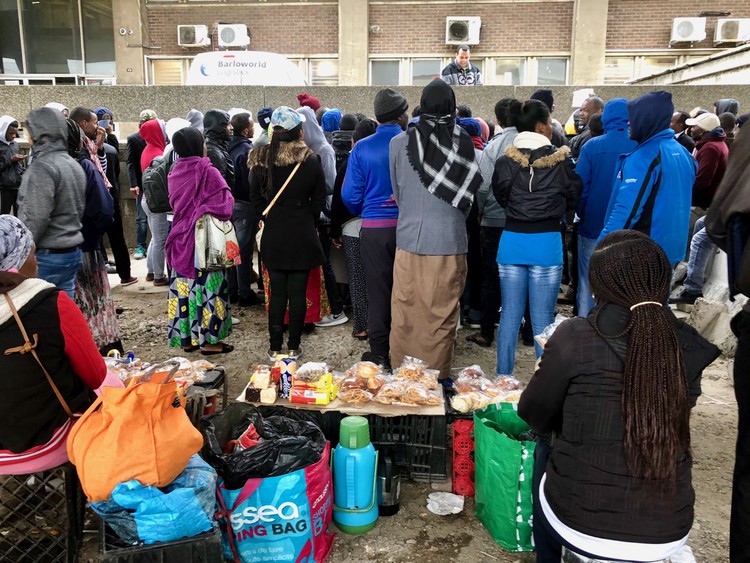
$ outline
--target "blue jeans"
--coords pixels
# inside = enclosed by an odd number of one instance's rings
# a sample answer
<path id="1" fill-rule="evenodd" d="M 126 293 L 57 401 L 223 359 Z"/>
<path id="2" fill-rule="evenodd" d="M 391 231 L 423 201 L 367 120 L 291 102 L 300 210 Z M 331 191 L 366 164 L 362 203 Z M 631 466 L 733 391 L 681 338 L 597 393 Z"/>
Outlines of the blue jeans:
<path id="1" fill-rule="evenodd" d="M 597 239 L 590 239 L 579 234 L 578 239 L 578 279 L 577 302 L 578 316 L 585 318 L 594 307 L 595 303 L 590 287 L 589 278 L 589 263 L 597 243 Z"/>
<path id="2" fill-rule="evenodd" d="M 136 200 L 136 226 L 137 244 L 141 246 L 145 249 L 146 248 L 148 228 L 147 221 L 147 217 L 142 207 L 143 191 L 141 187 L 138 192 Z"/>
<path id="3" fill-rule="evenodd" d="M 74 299 L 75 291 L 75 282 L 77 273 L 81 265 L 82 259 L 82 251 L 79 249 L 65 253 L 50 253 L 48 250 L 40 249 L 36 251 L 36 255 L 38 266 L 38 277 L 54 285 L 58 288 L 63 291 L 72 299 Z"/>
<path id="4" fill-rule="evenodd" d="M 254 252 L 254 239 L 258 226 L 258 220 L 253 206 L 249 203 L 235 200 L 233 215 L 233 221 L 240 249 L 241 265 L 229 269 L 227 277 L 230 295 L 248 298 L 252 292 L 251 285 L 251 276 Z"/>
<path id="5" fill-rule="evenodd" d="M 708 262 L 717 247 L 709 237 L 704 226 L 705 221 L 705 217 L 701 217 L 696 223 L 694 229 L 694 233 L 690 245 L 690 255 L 688 265 L 687 275 L 684 282 L 684 287 L 687 292 L 694 294 L 702 294 L 705 280 L 705 272 Z"/>
<path id="6" fill-rule="evenodd" d="M 148 208 L 147 202 L 144 198 L 141 203 L 142 211 L 146 216 L 152 236 L 147 251 L 147 273 L 153 274 L 155 280 L 165 278 L 165 246 L 167 237 L 169 230 L 169 222 L 167 218 L 167 213 L 152 213 Z"/>
<path id="7" fill-rule="evenodd" d="M 548 267 L 498 264 L 502 298 L 502 304 L 498 334 L 497 351 L 497 375 L 513 375 L 516 347 L 519 330 L 528 299 L 530 306 L 532 326 L 534 334 L 540 334 L 544 328 L 553 322 L 556 302 L 562 275 L 562 265 Z M 535 350 L 537 358 L 541 356 L 543 349 L 535 342 Z"/>

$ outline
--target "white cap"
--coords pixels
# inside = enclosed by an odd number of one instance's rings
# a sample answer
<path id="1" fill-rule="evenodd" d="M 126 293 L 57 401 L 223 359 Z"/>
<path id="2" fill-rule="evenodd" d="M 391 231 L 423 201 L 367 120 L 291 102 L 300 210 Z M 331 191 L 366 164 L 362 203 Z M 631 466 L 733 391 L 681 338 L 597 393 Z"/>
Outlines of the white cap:
<path id="1" fill-rule="evenodd" d="M 703 113 L 694 118 L 688 119 L 685 122 L 687 126 L 696 126 L 705 131 L 711 131 L 721 126 L 721 123 L 719 117 L 712 113 Z"/>

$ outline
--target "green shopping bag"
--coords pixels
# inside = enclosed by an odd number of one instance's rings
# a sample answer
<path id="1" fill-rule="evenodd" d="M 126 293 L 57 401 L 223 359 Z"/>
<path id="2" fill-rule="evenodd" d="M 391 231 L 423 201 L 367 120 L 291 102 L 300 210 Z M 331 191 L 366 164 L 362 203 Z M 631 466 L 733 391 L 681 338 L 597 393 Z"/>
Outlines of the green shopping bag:
<path id="1" fill-rule="evenodd" d="M 530 428 L 517 414 L 517 403 L 499 403 L 474 413 L 476 509 L 478 519 L 484 524 L 495 541 L 504 548 L 511 551 L 533 551 L 532 526 L 532 483 L 535 441 L 519 441 L 518 436 Z"/>

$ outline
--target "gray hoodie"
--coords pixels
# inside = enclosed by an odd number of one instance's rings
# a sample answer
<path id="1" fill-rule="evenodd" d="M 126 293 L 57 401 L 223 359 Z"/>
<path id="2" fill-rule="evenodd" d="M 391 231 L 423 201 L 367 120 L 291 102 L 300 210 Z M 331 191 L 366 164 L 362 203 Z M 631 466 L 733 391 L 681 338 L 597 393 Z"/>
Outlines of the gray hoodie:
<path id="1" fill-rule="evenodd" d="M 306 121 L 303 122 L 304 140 L 305 144 L 317 155 L 321 163 L 325 175 L 327 196 L 326 201 L 326 211 L 321 212 L 320 222 L 324 224 L 330 224 L 330 220 L 329 215 L 332 203 L 333 186 L 335 181 L 336 173 L 336 161 L 335 152 L 326 139 L 323 131 L 318 123 L 313 110 L 308 107 L 304 106 L 295 110 L 299 113 L 305 116 Z"/>
<path id="2" fill-rule="evenodd" d="M 481 227 L 505 227 L 506 216 L 504 208 L 499 205 L 492 192 L 492 179 L 496 162 L 499 157 L 504 155 L 508 147 L 512 145 L 514 140 L 518 133 L 516 127 L 505 127 L 502 132 L 491 139 L 483 151 L 479 165 L 482 176 L 482 182 L 476 196 L 479 212 L 481 216 Z"/>
<path id="3" fill-rule="evenodd" d="M 67 153 L 67 125 L 64 117 L 59 111 L 49 108 L 41 108 L 31 112 L 26 119 L 26 127 L 34 144 L 34 159 L 24 174 L 19 191 L 19 217 L 31 231 L 37 249 L 66 249 L 80 245 L 83 241 L 81 221 L 85 205 L 86 177 L 80 165 Z"/>

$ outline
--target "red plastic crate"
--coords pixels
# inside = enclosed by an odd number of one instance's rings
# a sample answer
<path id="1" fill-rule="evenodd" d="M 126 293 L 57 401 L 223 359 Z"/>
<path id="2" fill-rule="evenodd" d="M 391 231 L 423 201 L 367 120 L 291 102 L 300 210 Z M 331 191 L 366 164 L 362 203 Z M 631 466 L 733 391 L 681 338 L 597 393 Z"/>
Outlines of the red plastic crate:
<path id="1" fill-rule="evenodd" d="M 465 496 L 474 496 L 475 491 L 474 478 L 474 450 L 475 448 L 473 434 L 474 424 L 473 420 L 456 420 L 453 424 L 453 493 Z"/>
<path id="2" fill-rule="evenodd" d="M 466 435 L 473 435 L 474 425 L 474 420 L 468 420 L 458 419 L 453 424 L 453 430 L 454 438 L 457 434 Z"/>
<path id="3" fill-rule="evenodd" d="M 454 494 L 465 496 L 473 497 L 475 494 L 475 485 L 473 479 L 469 476 L 454 476 L 453 481 L 453 490 Z"/>

